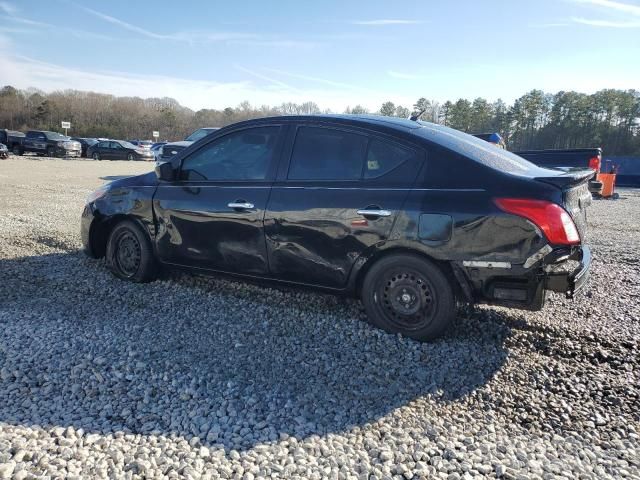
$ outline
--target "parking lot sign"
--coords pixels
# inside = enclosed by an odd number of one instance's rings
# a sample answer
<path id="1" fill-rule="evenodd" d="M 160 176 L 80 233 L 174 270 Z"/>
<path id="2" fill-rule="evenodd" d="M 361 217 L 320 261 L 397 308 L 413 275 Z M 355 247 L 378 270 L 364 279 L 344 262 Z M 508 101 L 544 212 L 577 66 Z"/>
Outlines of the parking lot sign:
<path id="1" fill-rule="evenodd" d="M 153 131 L 152 134 L 153 137 L 157 139 L 158 137 L 159 139 L 159 131 Z"/>
<path id="2" fill-rule="evenodd" d="M 67 130 L 71 128 L 71 123 L 67 121 L 63 121 L 61 122 L 61 126 L 64 130 L 65 128 L 65 135 L 67 135 Z"/>

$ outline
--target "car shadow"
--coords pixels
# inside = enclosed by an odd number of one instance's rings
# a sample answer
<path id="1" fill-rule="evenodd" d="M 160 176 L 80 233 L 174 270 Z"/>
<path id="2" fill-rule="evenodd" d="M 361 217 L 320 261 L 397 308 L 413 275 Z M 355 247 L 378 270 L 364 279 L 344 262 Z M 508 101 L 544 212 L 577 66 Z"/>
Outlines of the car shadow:
<path id="1" fill-rule="evenodd" d="M 78 251 L 0 260 L 0 421 L 17 425 L 82 428 L 87 433 L 110 434 L 118 431 L 181 437 L 207 445 L 242 450 L 289 435 L 299 439 L 365 426 L 416 400 L 434 402 L 435 406 L 460 401 L 487 383 L 500 369 L 509 354 L 504 342 L 510 336 L 507 314 L 474 310 L 460 317 L 443 339 L 423 344 L 377 330 L 366 323 L 359 302 L 328 295 L 248 285 L 222 279 L 173 274 L 151 284 L 139 285 L 117 280 L 107 272 L 103 261 L 90 260 Z"/>

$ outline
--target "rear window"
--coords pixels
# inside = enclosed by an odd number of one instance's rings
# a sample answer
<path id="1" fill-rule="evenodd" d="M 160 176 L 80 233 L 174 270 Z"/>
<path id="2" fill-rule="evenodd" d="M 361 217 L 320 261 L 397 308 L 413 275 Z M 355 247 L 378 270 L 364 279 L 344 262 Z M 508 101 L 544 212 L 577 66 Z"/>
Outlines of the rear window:
<path id="1" fill-rule="evenodd" d="M 478 138 L 451 128 L 425 122 L 418 122 L 427 127 L 413 131 L 419 135 L 433 142 L 493 169 L 515 175 L 528 176 L 542 169 L 523 158 Z"/>
<path id="2" fill-rule="evenodd" d="M 300 127 L 297 132 L 289 169 L 288 178 L 294 180 L 357 180 L 361 178 L 368 140 L 366 136 L 345 131 L 327 128 L 315 127 Z"/>

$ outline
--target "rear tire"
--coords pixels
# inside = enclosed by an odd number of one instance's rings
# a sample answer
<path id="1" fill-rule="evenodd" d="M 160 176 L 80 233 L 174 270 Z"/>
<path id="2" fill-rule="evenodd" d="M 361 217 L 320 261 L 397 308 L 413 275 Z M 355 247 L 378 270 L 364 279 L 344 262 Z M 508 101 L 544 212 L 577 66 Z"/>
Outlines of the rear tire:
<path id="1" fill-rule="evenodd" d="M 100 161 L 101 159 L 99 153 L 95 152 L 94 152 L 92 156 L 93 159 L 97 161 Z"/>
<path id="2" fill-rule="evenodd" d="M 149 237 L 137 224 L 129 220 L 124 220 L 116 225 L 110 233 L 106 250 L 106 262 L 108 267 L 116 277 L 138 283 L 144 283 L 154 280 L 157 274 L 157 264 Z"/>
<path id="3" fill-rule="evenodd" d="M 18 156 L 22 156 L 23 155 L 23 151 L 19 146 L 15 145 L 13 148 L 13 154 Z"/>
<path id="4" fill-rule="evenodd" d="M 441 336 L 454 319 L 456 311 L 455 297 L 452 286 L 442 271 L 432 263 L 416 255 L 406 254 L 399 254 L 386 257 L 376 262 L 367 273 L 362 286 L 362 299 L 369 321 L 374 325 L 391 333 L 400 333 L 405 336 L 422 341 L 429 341 Z"/>

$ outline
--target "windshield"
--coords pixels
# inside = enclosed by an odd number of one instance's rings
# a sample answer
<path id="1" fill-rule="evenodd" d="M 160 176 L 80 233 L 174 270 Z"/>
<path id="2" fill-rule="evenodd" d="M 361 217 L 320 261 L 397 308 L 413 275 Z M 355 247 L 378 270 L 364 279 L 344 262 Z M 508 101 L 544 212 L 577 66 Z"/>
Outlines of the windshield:
<path id="1" fill-rule="evenodd" d="M 69 137 L 63 135 L 56 132 L 44 132 L 46 137 L 50 140 L 69 140 Z"/>
<path id="2" fill-rule="evenodd" d="M 194 142 L 206 136 L 213 131 L 213 129 L 203 128 L 201 128 L 192 133 L 191 135 L 186 138 L 186 141 L 192 141 Z"/>

